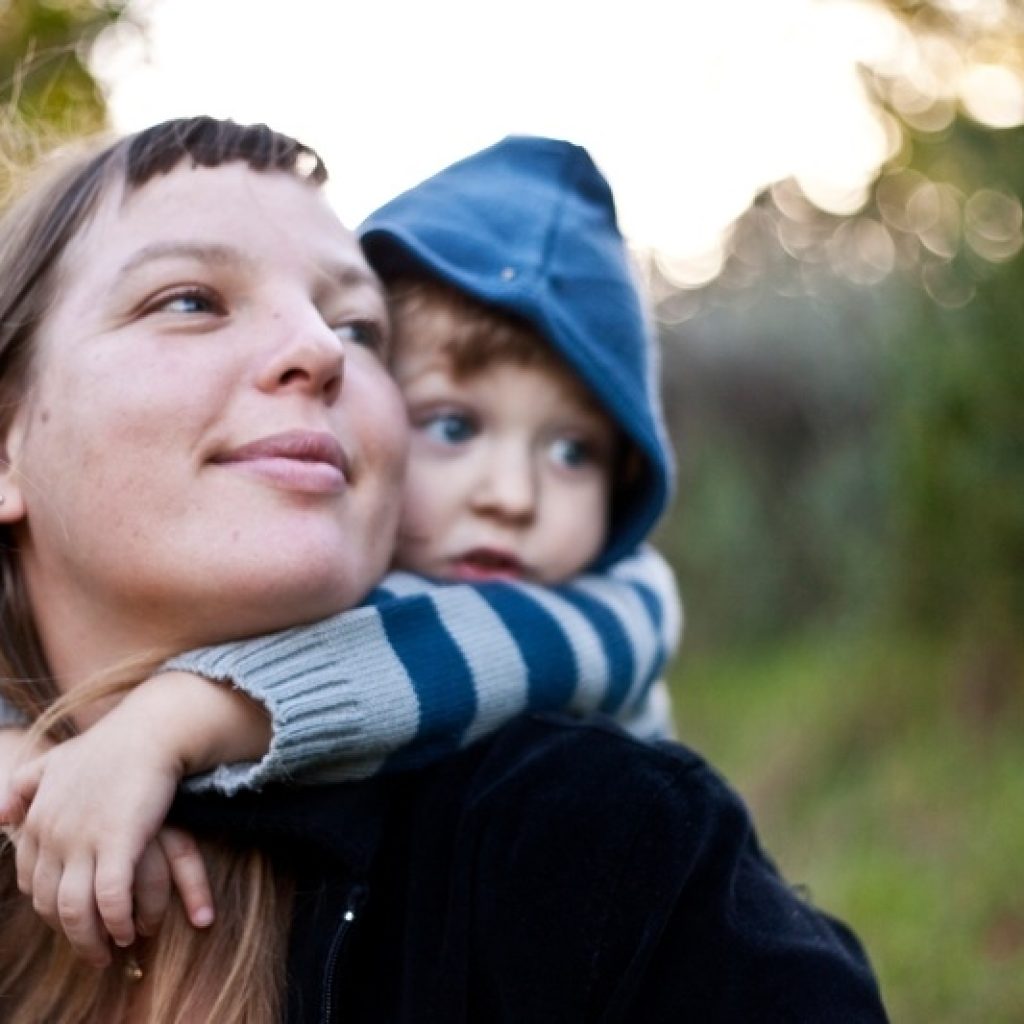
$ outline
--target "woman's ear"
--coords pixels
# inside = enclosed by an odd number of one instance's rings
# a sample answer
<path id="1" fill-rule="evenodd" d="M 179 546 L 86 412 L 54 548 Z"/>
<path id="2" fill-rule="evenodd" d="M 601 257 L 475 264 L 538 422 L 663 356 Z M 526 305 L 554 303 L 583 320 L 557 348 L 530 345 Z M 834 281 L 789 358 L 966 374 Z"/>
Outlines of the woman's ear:
<path id="1" fill-rule="evenodd" d="M 26 510 L 21 462 L 27 417 L 26 409 L 23 404 L 15 414 L 5 434 L 0 441 L 0 525 L 9 525 L 20 521 L 25 518 Z"/>

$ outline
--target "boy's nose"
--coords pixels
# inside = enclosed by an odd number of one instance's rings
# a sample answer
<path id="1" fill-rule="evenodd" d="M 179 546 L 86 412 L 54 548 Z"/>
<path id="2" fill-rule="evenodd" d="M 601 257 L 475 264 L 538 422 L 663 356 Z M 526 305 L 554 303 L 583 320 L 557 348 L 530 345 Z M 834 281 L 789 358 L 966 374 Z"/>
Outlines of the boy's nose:
<path id="1" fill-rule="evenodd" d="M 528 452 L 521 450 L 515 445 L 498 446 L 485 455 L 473 500 L 474 507 L 479 513 L 497 516 L 520 525 L 530 520 L 536 512 L 537 492 L 537 483 L 534 466 Z"/>

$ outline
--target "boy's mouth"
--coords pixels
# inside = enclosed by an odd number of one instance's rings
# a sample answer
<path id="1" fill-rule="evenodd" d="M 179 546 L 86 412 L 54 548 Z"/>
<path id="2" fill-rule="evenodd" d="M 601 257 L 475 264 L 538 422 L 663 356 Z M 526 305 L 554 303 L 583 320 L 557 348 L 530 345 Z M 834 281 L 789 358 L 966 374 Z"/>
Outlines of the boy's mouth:
<path id="1" fill-rule="evenodd" d="M 494 580 L 522 580 L 525 575 L 525 568 L 518 558 L 508 552 L 490 548 L 475 548 L 453 559 L 452 568 L 454 578 L 469 582 L 476 582 Z"/>

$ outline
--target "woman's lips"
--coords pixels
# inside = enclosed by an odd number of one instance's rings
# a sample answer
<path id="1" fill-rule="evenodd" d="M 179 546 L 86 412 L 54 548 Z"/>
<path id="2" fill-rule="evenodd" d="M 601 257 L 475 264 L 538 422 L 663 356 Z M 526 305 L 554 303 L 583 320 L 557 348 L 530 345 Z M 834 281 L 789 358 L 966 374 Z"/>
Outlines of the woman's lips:
<path id="1" fill-rule="evenodd" d="M 452 578 L 468 582 L 499 581 L 512 581 L 524 579 L 527 575 L 525 567 L 515 555 L 503 550 L 491 548 L 475 548 L 453 559 L 451 563 Z"/>
<path id="2" fill-rule="evenodd" d="M 284 489 L 320 494 L 337 494 L 347 487 L 349 466 L 346 453 L 335 437 L 327 432 L 293 430 L 261 438 L 217 455 L 211 460 L 214 464 L 252 474 Z"/>

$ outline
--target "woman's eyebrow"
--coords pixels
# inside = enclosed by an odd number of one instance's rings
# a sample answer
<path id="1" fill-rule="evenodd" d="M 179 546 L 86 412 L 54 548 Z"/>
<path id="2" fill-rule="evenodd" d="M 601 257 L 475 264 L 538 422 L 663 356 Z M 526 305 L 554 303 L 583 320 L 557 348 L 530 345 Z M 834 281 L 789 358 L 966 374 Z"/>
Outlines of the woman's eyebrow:
<path id="1" fill-rule="evenodd" d="M 369 270 L 359 266 L 342 262 L 327 262 L 320 265 L 319 269 L 322 276 L 330 283 L 345 288 L 362 286 L 371 288 L 383 297 L 384 293 L 383 286 L 378 277 Z"/>
<path id="2" fill-rule="evenodd" d="M 124 275 L 135 271 L 145 264 L 155 261 L 178 258 L 187 258 L 214 265 L 232 265 L 236 266 L 251 262 L 247 256 L 239 250 L 231 246 L 218 243 L 190 242 L 157 242 L 143 247 L 131 256 L 121 267 L 120 274 Z"/>

